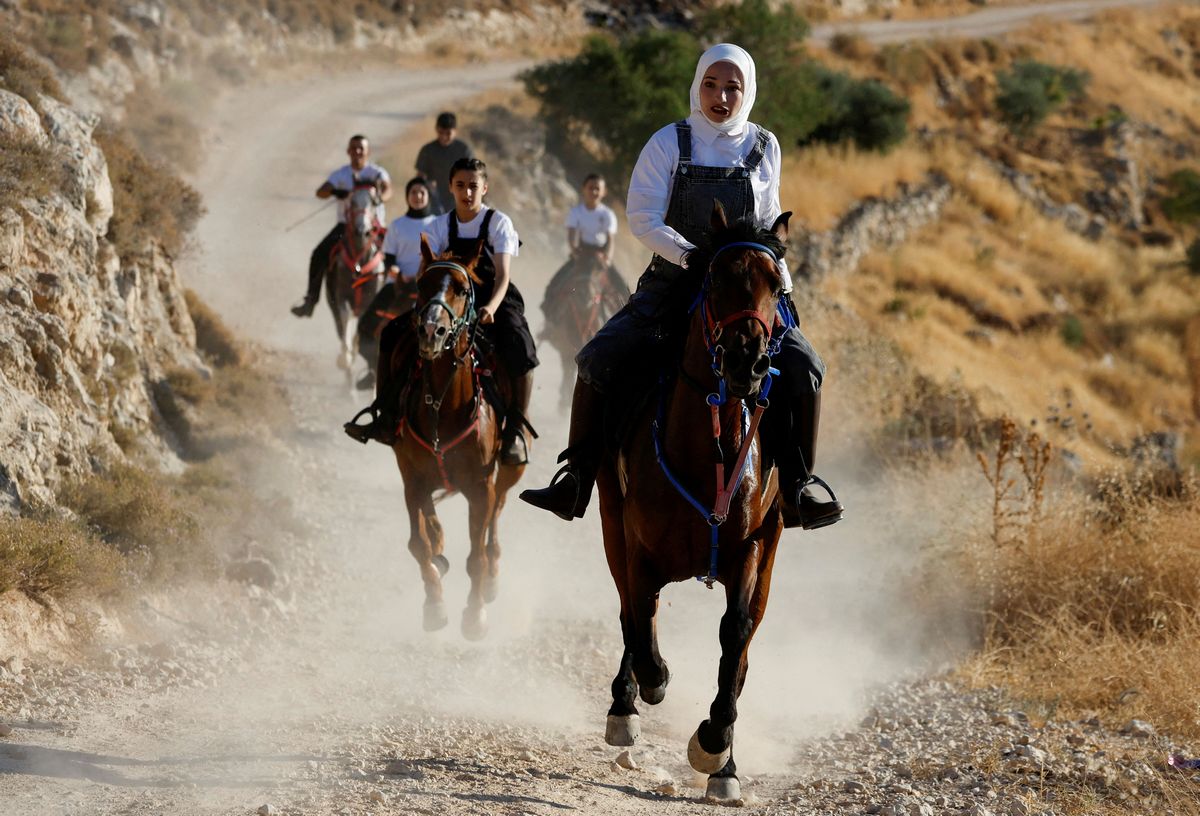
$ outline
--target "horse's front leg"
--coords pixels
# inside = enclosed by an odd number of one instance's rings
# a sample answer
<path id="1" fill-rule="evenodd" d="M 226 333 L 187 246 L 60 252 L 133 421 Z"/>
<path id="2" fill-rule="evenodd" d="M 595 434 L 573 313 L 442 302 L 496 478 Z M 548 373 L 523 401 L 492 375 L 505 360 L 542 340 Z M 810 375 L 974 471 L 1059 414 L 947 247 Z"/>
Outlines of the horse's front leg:
<path id="1" fill-rule="evenodd" d="M 627 549 L 627 576 L 626 581 L 628 610 L 632 628 L 633 643 L 632 666 L 642 700 L 651 705 L 659 704 L 664 698 L 670 675 L 667 663 L 660 655 L 658 646 L 656 617 L 660 592 L 665 583 L 658 574 L 650 560 L 644 557 L 645 550 L 639 547 Z"/>
<path id="2" fill-rule="evenodd" d="M 480 640 L 487 635 L 486 594 L 485 587 L 490 580 L 489 559 L 487 549 L 487 537 L 496 511 L 496 500 L 493 474 L 467 496 L 469 507 L 470 552 L 467 561 L 467 571 L 471 584 L 465 609 L 463 613 L 461 627 L 463 635 L 469 640 Z"/>
<path id="3" fill-rule="evenodd" d="M 777 516 L 771 516 L 764 524 L 763 537 L 748 543 L 745 557 L 738 571 L 730 575 L 726 587 L 727 609 L 720 623 L 721 658 L 718 671 L 718 689 L 707 720 L 702 722 L 689 742 L 687 759 L 695 770 L 710 774 L 708 794 L 712 799 L 740 799 L 740 788 L 732 755 L 733 727 L 737 717 L 737 701 L 745 681 L 749 646 L 765 612 L 776 543 L 781 531 Z"/>
<path id="4" fill-rule="evenodd" d="M 441 577 L 445 570 L 435 559 L 434 546 L 429 533 L 432 529 L 440 539 L 440 524 L 436 517 L 432 500 L 432 492 L 415 478 L 404 478 L 405 499 L 410 521 L 410 536 L 408 546 L 410 552 L 418 563 L 425 589 L 426 598 L 423 611 L 423 625 L 426 631 L 434 631 L 445 627 L 448 621 L 444 605 Z M 443 564 L 446 560 L 438 554 Z"/>
<path id="5" fill-rule="evenodd" d="M 616 477 L 611 468 L 604 467 L 598 475 L 597 484 L 606 559 L 620 598 L 620 617 L 623 645 L 622 654 L 618 671 L 611 684 L 612 702 L 606 718 L 605 740 L 610 746 L 633 746 L 640 737 L 640 717 L 635 704 L 638 688 L 633 669 L 635 634 L 627 580 L 626 542 L 622 508 Z"/>

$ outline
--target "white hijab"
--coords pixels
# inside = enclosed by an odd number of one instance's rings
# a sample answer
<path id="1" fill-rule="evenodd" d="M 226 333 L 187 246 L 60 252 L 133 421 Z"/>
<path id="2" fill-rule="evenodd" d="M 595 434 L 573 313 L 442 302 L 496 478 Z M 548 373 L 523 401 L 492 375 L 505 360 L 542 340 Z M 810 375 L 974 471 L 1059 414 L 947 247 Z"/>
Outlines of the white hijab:
<path id="1" fill-rule="evenodd" d="M 754 61 L 748 52 L 735 44 L 721 43 L 711 47 L 702 54 L 698 62 L 690 93 L 691 111 L 700 113 L 709 124 L 719 131 L 728 135 L 739 133 L 745 127 L 756 98 L 756 73 Z M 706 72 L 713 64 L 722 61 L 731 63 L 741 72 L 743 84 L 743 95 L 741 105 L 735 114 L 723 123 L 712 122 L 705 113 L 700 103 L 700 91 L 702 82 Z"/>

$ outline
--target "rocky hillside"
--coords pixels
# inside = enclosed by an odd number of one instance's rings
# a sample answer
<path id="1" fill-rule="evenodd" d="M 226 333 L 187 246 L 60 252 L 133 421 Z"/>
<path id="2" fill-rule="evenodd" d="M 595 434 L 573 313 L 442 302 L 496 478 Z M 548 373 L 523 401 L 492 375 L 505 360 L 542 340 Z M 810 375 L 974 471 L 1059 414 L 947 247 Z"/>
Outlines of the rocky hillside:
<path id="1" fill-rule="evenodd" d="M 169 257 L 152 242 L 135 252 L 119 255 L 107 236 L 114 211 L 114 192 L 105 155 L 93 137 L 98 121 L 45 94 L 30 99 L 0 88 L 0 145 L 42 157 L 59 169 L 45 189 L 32 191 L 10 176 L 4 180 L 13 188 L 0 205 L 0 279 L 5 306 L 0 312 L 0 470 L 0 503 L 10 506 L 31 501 L 53 501 L 54 488 L 66 477 L 90 472 L 102 462 L 122 459 L 127 451 L 149 454 L 168 466 L 174 459 L 157 400 L 164 397 L 166 372 L 177 367 L 205 370 L 195 348 L 195 331 L 184 301 L 183 287 Z"/>

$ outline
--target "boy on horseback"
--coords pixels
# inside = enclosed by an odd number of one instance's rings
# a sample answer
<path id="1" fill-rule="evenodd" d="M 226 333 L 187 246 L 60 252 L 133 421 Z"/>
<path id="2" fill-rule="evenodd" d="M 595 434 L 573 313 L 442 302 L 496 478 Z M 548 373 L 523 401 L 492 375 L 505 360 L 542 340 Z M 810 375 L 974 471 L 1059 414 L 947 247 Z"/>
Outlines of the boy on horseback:
<path id="1" fill-rule="evenodd" d="M 477 242 L 483 241 L 485 251 L 474 271 L 483 283 L 475 285 L 474 297 L 484 336 L 490 343 L 510 386 L 500 455 L 503 465 L 519 465 L 528 462 L 527 414 L 532 388 L 532 369 L 538 365 L 536 347 L 524 314 L 524 300 L 510 277 L 511 259 L 519 254 L 520 240 L 509 216 L 482 203 L 487 190 L 487 167 L 480 159 L 466 158 L 455 161 L 449 175 L 449 185 L 455 200 L 455 210 L 435 218 L 426 236 L 434 253 L 449 251 L 465 257 L 472 255 Z M 364 444 L 372 438 L 391 445 L 398 420 L 399 395 L 411 370 L 415 336 L 415 325 L 406 315 L 389 322 L 381 338 L 376 401 L 344 426 L 346 433 Z M 364 412 L 372 414 L 372 421 L 364 426 L 354 423 Z M 400 348 L 406 358 L 397 364 L 392 352 Z"/>
<path id="2" fill-rule="evenodd" d="M 614 289 L 628 296 L 626 285 L 612 265 L 614 241 L 618 226 L 616 214 L 603 203 L 606 191 L 606 181 L 600 174 L 592 173 L 585 177 L 581 190 L 581 202 L 570 210 L 566 220 L 567 236 L 571 257 L 555 274 L 547 286 L 542 308 L 548 322 L 559 320 L 568 295 L 578 282 L 573 280 L 580 255 L 585 252 L 597 252 L 609 273 L 610 283 Z"/>
<path id="3" fill-rule="evenodd" d="M 587 508 L 606 441 L 602 426 L 614 398 L 626 393 L 631 400 L 648 389 L 657 370 L 678 362 L 679 340 L 685 329 L 687 316 L 707 270 L 688 268 L 688 255 L 708 227 L 715 202 L 721 203 L 730 221 L 749 218 L 768 229 L 779 215 L 780 146 L 771 133 L 747 120 L 756 96 L 756 69 L 749 54 L 736 45 L 720 44 L 705 52 L 698 63 L 691 91 L 691 113 L 686 119 L 658 130 L 643 149 L 630 180 L 627 211 L 631 232 L 655 254 L 628 304 L 615 315 L 577 355 L 578 376 L 573 399 L 568 447 L 560 458 L 568 461 L 547 488 L 523 491 L 520 498 L 567 520 L 581 517 Z M 785 526 L 813 529 L 840 521 L 843 508 L 833 495 L 825 502 L 811 492 L 824 365 L 797 327 L 783 333 L 780 349 L 771 362 L 782 372 L 771 392 L 771 406 L 763 420 L 768 452 L 778 465 Z M 794 315 L 790 277 L 783 266 L 784 306 Z"/>
<path id="4" fill-rule="evenodd" d="M 374 184 L 378 189 L 380 201 L 377 216 L 379 223 L 386 223 L 383 204 L 391 198 L 392 190 L 390 176 L 382 167 L 368 161 L 370 152 L 368 140 L 364 135 L 356 134 L 349 141 L 347 152 L 351 162 L 332 172 L 328 178 L 316 191 L 315 196 L 321 199 L 336 198 L 344 202 L 359 184 Z M 331 253 L 344 233 L 347 217 L 345 205 L 338 205 L 338 222 L 311 253 L 307 289 L 303 302 L 291 307 L 292 313 L 299 317 L 310 317 L 319 299 L 323 278 L 329 267 Z"/>

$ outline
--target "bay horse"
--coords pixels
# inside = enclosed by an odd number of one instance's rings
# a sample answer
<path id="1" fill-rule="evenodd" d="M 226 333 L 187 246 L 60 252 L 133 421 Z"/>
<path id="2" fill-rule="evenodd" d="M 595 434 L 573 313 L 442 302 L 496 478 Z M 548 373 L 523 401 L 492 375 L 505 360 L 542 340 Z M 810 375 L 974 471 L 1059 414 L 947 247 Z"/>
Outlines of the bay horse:
<path id="1" fill-rule="evenodd" d="M 487 632 L 486 604 L 497 596 L 500 549 L 497 525 L 507 494 L 524 473 L 525 465 L 509 466 L 500 464 L 501 419 L 483 393 L 474 341 L 478 325 L 473 285 L 480 282 L 474 271 L 484 247 L 479 241 L 470 257 L 455 257 L 451 251 L 436 257 L 422 234 L 417 306 L 411 313 L 415 328 L 417 361 L 401 397 L 400 421 L 393 450 L 402 478 L 410 525 L 409 549 L 419 565 L 426 592 L 422 623 L 427 631 L 441 630 L 447 623 L 441 578 L 450 566 L 443 552 L 444 534 L 434 508 L 435 492 L 459 492 L 467 499 L 470 546 L 466 567 L 471 583 L 460 631 L 469 640 L 483 639 Z"/>
<path id="2" fill-rule="evenodd" d="M 329 272 L 326 276 L 326 292 L 341 347 L 337 360 L 338 367 L 346 372 L 347 378 L 352 382 L 351 370 L 358 351 L 357 322 L 377 292 L 380 280 L 385 271 L 383 250 L 383 228 L 376 215 L 379 202 L 377 189 L 373 184 L 359 183 L 353 189 L 347 201 L 347 218 L 343 235 L 331 252 Z"/>
<path id="3" fill-rule="evenodd" d="M 695 578 L 724 585 L 726 609 L 718 628 L 722 653 L 717 673 L 718 689 L 709 713 L 689 741 L 687 756 L 693 769 L 709 775 L 707 796 L 720 800 L 737 800 L 741 791 L 731 750 L 739 696 L 746 677 L 748 648 L 765 612 L 776 549 L 783 527 L 775 471 L 764 460 L 758 425 L 767 402 L 772 373 L 770 355 L 777 349 L 778 307 L 784 288 L 778 261 L 783 255 L 790 213 L 783 214 L 768 231 L 744 221 L 729 225 L 719 204 L 715 205 L 707 241 L 688 256 L 689 268 L 706 274 L 692 313 L 677 375 L 661 382 L 658 395 L 639 411 L 623 443 L 602 462 L 597 481 L 606 558 L 619 594 L 624 651 L 612 688 L 613 701 L 607 717 L 606 740 L 611 745 L 634 745 L 641 732 L 635 696 L 652 705 L 663 701 L 670 674 L 658 648 L 656 616 L 660 591 L 668 583 Z"/>
<path id="4" fill-rule="evenodd" d="M 572 267 L 555 292 L 548 291 L 543 304 L 543 312 L 546 318 L 540 337 L 550 342 L 559 354 L 563 368 L 559 402 L 560 410 L 569 409 L 576 377 L 574 357 L 608 319 L 614 315 L 630 298 L 629 287 L 607 263 L 603 248 L 581 245 L 571 261 Z"/>

